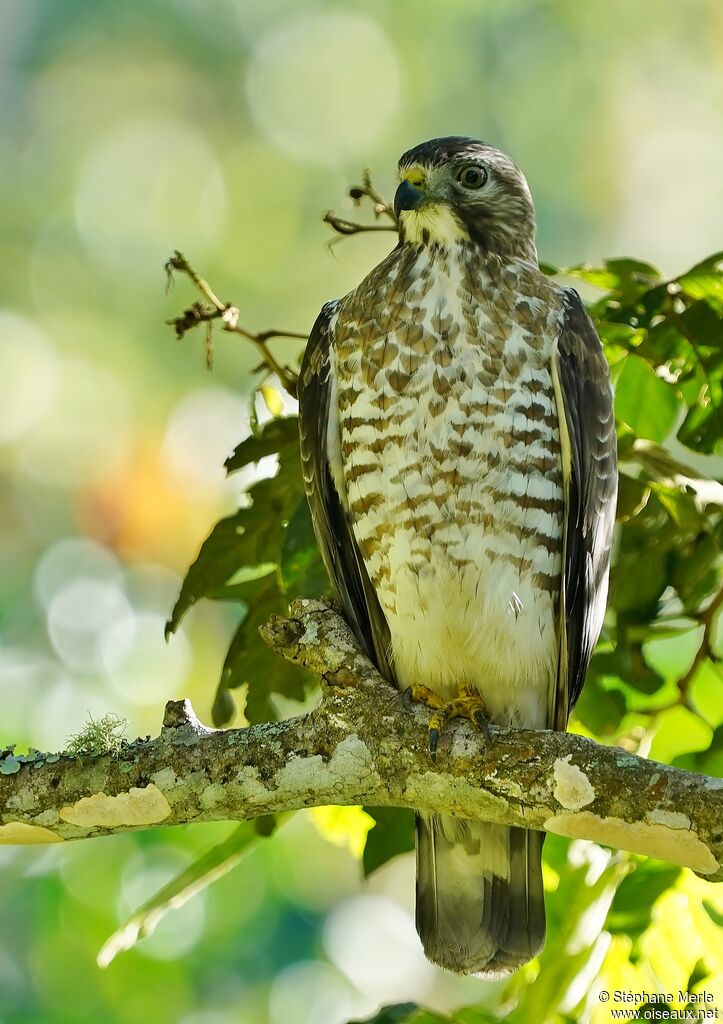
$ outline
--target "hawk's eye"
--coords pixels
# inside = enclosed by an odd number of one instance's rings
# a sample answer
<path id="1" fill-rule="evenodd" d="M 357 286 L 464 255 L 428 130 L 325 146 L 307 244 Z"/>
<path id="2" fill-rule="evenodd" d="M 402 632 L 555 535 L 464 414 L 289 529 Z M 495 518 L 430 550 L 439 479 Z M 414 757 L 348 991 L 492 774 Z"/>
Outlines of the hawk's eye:
<path id="1" fill-rule="evenodd" d="M 483 186 L 487 179 L 487 173 L 485 169 L 477 165 L 471 165 L 462 169 L 458 174 L 458 181 L 467 188 L 472 189 L 477 189 Z"/>

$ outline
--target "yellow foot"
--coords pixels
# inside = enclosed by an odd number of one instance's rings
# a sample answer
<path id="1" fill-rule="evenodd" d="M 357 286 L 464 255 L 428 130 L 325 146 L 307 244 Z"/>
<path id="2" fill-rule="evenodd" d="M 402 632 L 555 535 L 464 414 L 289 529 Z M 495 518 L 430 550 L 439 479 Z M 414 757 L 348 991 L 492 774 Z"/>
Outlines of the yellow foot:
<path id="1" fill-rule="evenodd" d="M 436 761 L 436 755 L 440 734 L 454 718 L 467 718 L 481 730 L 487 739 L 490 738 L 488 718 L 483 698 L 477 690 L 462 688 L 455 699 L 446 701 L 426 686 L 414 684 L 403 693 L 406 701 L 413 700 L 424 704 L 436 712 L 430 720 L 428 749 L 432 759 Z"/>

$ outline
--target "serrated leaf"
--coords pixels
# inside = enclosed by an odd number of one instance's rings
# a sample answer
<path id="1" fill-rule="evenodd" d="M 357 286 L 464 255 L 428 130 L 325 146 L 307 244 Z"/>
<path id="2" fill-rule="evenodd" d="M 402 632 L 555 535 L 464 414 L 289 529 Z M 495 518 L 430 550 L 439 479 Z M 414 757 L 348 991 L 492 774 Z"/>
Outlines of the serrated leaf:
<path id="1" fill-rule="evenodd" d="M 148 901 L 135 913 L 107 941 L 98 954 L 97 960 L 99 967 L 107 967 L 119 953 L 130 949 L 141 939 L 152 934 L 159 923 L 171 910 L 178 909 L 194 896 L 236 867 L 242 857 L 260 836 L 251 822 L 244 822 L 236 828 L 226 840 L 211 849 L 182 872 Z"/>

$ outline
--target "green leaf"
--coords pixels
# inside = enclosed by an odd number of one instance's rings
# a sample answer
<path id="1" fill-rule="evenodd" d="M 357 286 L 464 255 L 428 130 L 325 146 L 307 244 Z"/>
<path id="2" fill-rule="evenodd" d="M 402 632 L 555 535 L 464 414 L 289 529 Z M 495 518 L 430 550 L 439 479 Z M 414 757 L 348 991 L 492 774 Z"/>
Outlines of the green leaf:
<path id="1" fill-rule="evenodd" d="M 265 424 L 258 435 L 253 435 L 242 442 L 225 462 L 225 466 L 228 473 L 236 471 L 269 455 L 278 454 L 281 459 L 291 455 L 299 459 L 298 417 L 291 416 L 272 420 Z"/>
<path id="2" fill-rule="evenodd" d="M 219 521 L 203 543 L 196 559 L 187 571 L 180 592 L 165 628 L 165 633 L 167 641 L 176 630 L 186 612 L 195 602 L 223 585 L 239 565 L 235 547 L 241 530 L 238 512 Z"/>
<path id="3" fill-rule="evenodd" d="M 467 1007 L 460 1010 L 455 1011 L 451 1019 L 454 1024 L 500 1024 L 501 1018 L 492 1014 L 486 1010 L 480 1007 Z"/>
<path id="4" fill-rule="evenodd" d="M 232 640 L 224 662 L 214 709 L 218 706 L 222 692 L 248 684 L 245 712 L 246 718 L 251 722 L 267 721 L 276 717 L 271 699 L 272 692 L 299 700 L 304 698 L 306 684 L 314 681 L 308 672 L 291 664 L 269 650 L 259 636 L 259 627 L 265 624 L 272 614 L 284 614 L 287 608 L 287 599 L 280 589 L 278 575 L 274 573 L 249 584 L 244 596 L 248 609 Z M 222 725 L 227 723 L 214 719 L 215 724 Z"/>
<path id="5" fill-rule="evenodd" d="M 443 1017 L 425 1010 L 412 1003 L 405 1003 L 384 1007 L 374 1016 L 363 1021 L 353 1021 L 348 1024 L 451 1024 L 451 1018 Z"/>
<path id="6" fill-rule="evenodd" d="M 165 915 L 172 910 L 180 908 L 194 896 L 236 867 L 242 857 L 257 839 L 259 834 L 251 822 L 244 822 L 236 828 L 226 840 L 211 849 L 165 886 L 126 921 L 107 941 L 98 954 L 97 960 L 99 967 L 107 967 L 119 953 L 130 949 L 141 939 L 151 934 Z"/>
<path id="7" fill-rule="evenodd" d="M 698 451 L 711 452 L 720 450 L 723 439 L 723 413 L 721 409 L 723 402 L 723 319 L 706 301 L 697 301 L 675 320 L 686 340 L 689 353 L 688 360 L 694 373 L 694 388 L 689 410 L 678 432 L 678 438 L 684 444 Z"/>
<path id="8" fill-rule="evenodd" d="M 645 360 L 635 355 L 629 355 L 624 362 L 616 387 L 615 400 L 616 416 L 630 427 L 638 436 L 660 442 L 664 441 L 674 429 L 679 415 L 681 404 L 674 388 L 659 376 Z"/>
<path id="9" fill-rule="evenodd" d="M 678 757 L 692 752 L 707 751 L 711 745 L 713 734 L 712 729 L 695 714 L 686 708 L 679 705 L 664 712 L 659 716 L 657 729 L 653 738 L 649 755 L 651 759 L 670 764 Z"/>
<path id="10" fill-rule="evenodd" d="M 715 730 L 706 748 L 680 755 L 674 759 L 674 765 L 683 769 L 713 776 L 717 778 L 723 778 L 723 725 L 719 725 Z"/>
<path id="11" fill-rule="evenodd" d="M 623 523 L 635 517 L 645 508 L 650 496 L 650 487 L 646 482 L 621 474 L 619 479 L 618 498 L 616 514 L 618 522 Z"/>
<path id="12" fill-rule="evenodd" d="M 552 1015 L 579 980 L 587 976 L 589 965 L 601 928 L 619 885 L 631 869 L 629 861 L 618 853 L 609 857 L 605 866 L 600 870 L 606 856 L 599 847 L 591 844 L 574 848 L 564 845 L 564 861 L 556 866 L 559 882 L 556 891 L 547 897 L 548 935 L 545 948 L 539 958 L 539 973 L 534 983 L 522 988 L 517 1006 L 507 1015 L 506 1020 L 515 1024 L 527 1024 L 555 1019 Z M 554 856 L 561 849 L 558 844 L 550 843 L 550 854 Z M 584 999 L 588 985 L 581 985 L 579 998 Z M 581 921 L 587 922 L 586 928 L 581 927 Z M 520 984 L 515 978 L 512 984 Z"/>
<path id="13" fill-rule="evenodd" d="M 592 267 L 586 264 L 572 267 L 562 271 L 565 275 L 577 278 L 612 293 L 619 299 L 630 301 L 649 289 L 661 280 L 661 275 L 655 267 L 642 261 L 626 258 L 606 260 L 602 268 Z"/>
<path id="14" fill-rule="evenodd" d="M 695 266 L 677 279 L 677 283 L 686 294 L 695 299 L 702 299 L 706 301 L 720 313 L 723 313 L 723 252 L 718 252 Z"/>
<path id="15" fill-rule="evenodd" d="M 723 928 L 723 915 L 708 901 L 704 899 L 702 902 L 703 907 L 710 918 L 718 927 Z"/>
<path id="16" fill-rule="evenodd" d="M 314 532 L 307 500 L 302 496 L 288 524 L 282 546 L 280 568 L 284 591 L 289 598 L 301 596 L 318 597 L 328 593 L 330 589 L 330 583 L 320 555 Z"/>
<path id="17" fill-rule="evenodd" d="M 241 568 L 272 565 L 278 561 L 284 530 L 284 513 L 288 514 L 289 490 L 294 486 L 287 481 L 288 474 L 282 464 L 276 477 L 260 481 L 249 490 L 248 494 L 253 503 L 217 523 L 201 548 L 197 558 L 188 571 L 166 628 L 167 637 L 176 630 L 185 613 L 199 599 L 208 597 L 225 598 L 224 587 Z"/>
<path id="18" fill-rule="evenodd" d="M 374 827 L 368 832 L 363 857 L 363 868 L 366 877 L 378 868 L 397 855 L 413 850 L 415 843 L 415 828 L 413 812 L 405 809 L 388 807 L 365 807 L 364 809 L 375 821 Z"/>
<path id="19" fill-rule="evenodd" d="M 626 710 L 625 696 L 619 689 L 606 689 L 602 686 L 593 662 L 587 675 L 583 689 L 575 708 L 576 717 L 589 731 L 598 736 L 608 736 L 614 734 L 621 722 Z"/>
<path id="20" fill-rule="evenodd" d="M 631 938 L 637 937 L 650 926 L 654 904 L 666 891 L 674 885 L 681 872 L 680 868 L 653 860 L 641 858 L 633 858 L 635 869 L 622 882 L 615 895 L 605 926 L 608 931 L 626 935 Z"/>

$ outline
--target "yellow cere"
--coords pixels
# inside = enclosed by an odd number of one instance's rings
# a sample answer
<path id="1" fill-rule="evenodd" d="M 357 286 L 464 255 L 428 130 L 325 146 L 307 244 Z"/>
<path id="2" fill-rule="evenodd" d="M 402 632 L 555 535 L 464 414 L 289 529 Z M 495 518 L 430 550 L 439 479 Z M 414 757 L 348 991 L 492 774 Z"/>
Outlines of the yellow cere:
<path id="1" fill-rule="evenodd" d="M 412 167 L 404 169 L 400 172 L 400 181 L 407 181 L 415 187 L 421 187 L 424 183 L 426 179 L 426 172 L 419 166 L 412 166 Z"/>

